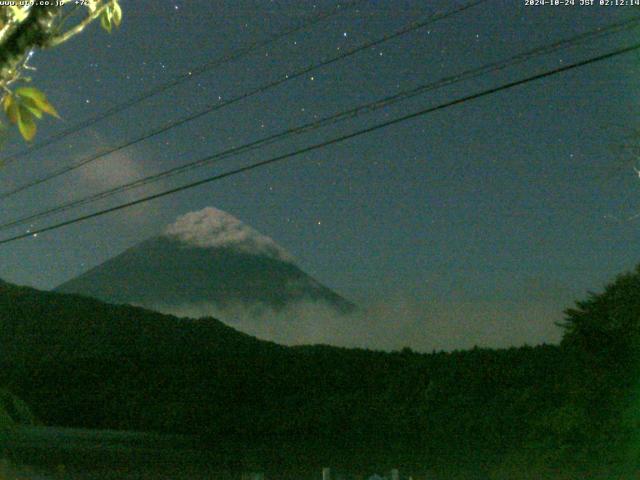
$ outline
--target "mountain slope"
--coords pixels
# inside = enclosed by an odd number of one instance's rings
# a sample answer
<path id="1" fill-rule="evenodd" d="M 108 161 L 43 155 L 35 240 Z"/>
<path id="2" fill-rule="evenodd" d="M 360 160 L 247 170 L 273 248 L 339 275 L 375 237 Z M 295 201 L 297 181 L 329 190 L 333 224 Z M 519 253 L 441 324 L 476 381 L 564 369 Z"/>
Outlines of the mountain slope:
<path id="1" fill-rule="evenodd" d="M 209 304 L 223 310 L 233 306 L 279 310 L 297 302 L 318 302 L 333 308 L 339 313 L 353 310 L 353 305 L 303 272 L 286 252 L 269 238 L 262 235 L 228 214 L 212 208 L 208 208 L 181 217 L 160 236 L 145 241 L 129 249 L 116 257 L 57 287 L 57 292 L 78 293 L 114 303 L 129 303 L 170 312 L 172 307 L 184 307 Z"/>
<path id="2" fill-rule="evenodd" d="M 232 391 L 237 382 L 242 383 L 243 373 L 238 377 L 233 372 L 242 366 L 245 358 L 256 364 L 259 358 L 280 357 L 283 347 L 256 339 L 235 330 L 214 319 L 181 319 L 137 307 L 109 304 L 83 296 L 40 291 L 0 281 L 0 384 L 27 402 L 39 419 L 48 424 L 69 426 L 150 430 L 194 430 L 197 423 L 211 415 L 211 400 L 217 409 L 225 408 L 215 388 Z"/>
<path id="3" fill-rule="evenodd" d="M 46 292 L 27 287 L 21 287 L 0 281 L 0 363 L 14 363 L 20 359 L 26 362 L 53 359 L 60 360 L 84 358 L 111 358 L 119 356 L 128 356 L 153 359 L 168 357 L 192 356 L 237 353 L 249 349 L 269 348 L 272 344 L 260 341 L 237 331 L 212 318 L 198 319 L 181 319 L 136 307 L 111 305 L 87 297 Z"/>

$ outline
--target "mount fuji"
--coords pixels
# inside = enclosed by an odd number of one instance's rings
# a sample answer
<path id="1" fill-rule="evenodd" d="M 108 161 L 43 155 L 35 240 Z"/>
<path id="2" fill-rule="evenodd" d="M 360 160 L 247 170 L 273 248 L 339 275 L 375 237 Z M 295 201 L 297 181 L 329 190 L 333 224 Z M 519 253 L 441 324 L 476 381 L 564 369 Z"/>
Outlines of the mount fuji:
<path id="1" fill-rule="evenodd" d="M 55 290 L 60 292 L 81 294 L 111 303 L 136 305 L 167 313 L 191 316 L 216 316 L 224 321 L 242 316 L 260 317 L 266 311 L 270 315 L 297 305 L 312 303 L 337 314 L 345 314 L 354 310 L 354 305 L 301 270 L 290 255 L 270 238 L 258 232 L 226 212 L 210 207 L 182 215 L 161 234 L 138 244 L 102 264 L 59 286 Z"/>

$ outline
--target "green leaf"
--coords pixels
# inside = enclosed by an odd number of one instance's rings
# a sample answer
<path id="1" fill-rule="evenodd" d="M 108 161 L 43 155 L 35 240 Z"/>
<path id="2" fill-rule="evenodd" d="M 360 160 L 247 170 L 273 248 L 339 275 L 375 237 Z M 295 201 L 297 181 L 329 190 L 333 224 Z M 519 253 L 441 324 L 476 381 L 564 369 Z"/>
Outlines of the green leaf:
<path id="1" fill-rule="evenodd" d="M 39 106 L 32 100 L 27 98 L 26 98 L 22 100 L 21 104 L 21 108 L 25 108 L 32 114 L 39 119 L 41 119 L 43 115 L 43 110 L 41 110 Z"/>
<path id="2" fill-rule="evenodd" d="M 111 15 L 110 10 L 109 8 L 106 8 L 102 13 L 100 17 L 100 23 L 103 29 L 110 33 L 111 33 L 112 29 Z"/>
<path id="3" fill-rule="evenodd" d="M 95 12 L 95 11 L 97 8 L 96 0 L 86 0 L 84 4 L 89 10 L 91 13 Z"/>
<path id="4" fill-rule="evenodd" d="M 16 89 L 14 93 L 7 93 L 2 100 L 2 106 L 10 122 L 17 125 L 21 134 L 26 141 L 30 141 L 34 138 L 37 128 L 36 123 L 36 119 L 41 119 L 44 113 L 60 118 L 56 110 L 49 102 L 43 92 L 33 87 L 22 87 Z"/>
<path id="5" fill-rule="evenodd" d="M 46 102 L 46 97 L 44 93 L 38 89 L 34 87 L 20 87 L 15 90 L 15 95 L 26 98 L 30 98 L 37 102 Z"/>
<path id="6" fill-rule="evenodd" d="M 37 129 L 34 117 L 25 107 L 20 107 L 20 117 L 18 122 L 18 126 L 19 130 L 23 137 L 26 141 L 30 141 L 34 138 Z"/>
<path id="7" fill-rule="evenodd" d="M 38 108 L 42 111 L 46 113 L 59 119 L 61 118 L 60 116 L 54 107 L 47 101 L 46 102 L 37 104 Z"/>
<path id="8" fill-rule="evenodd" d="M 11 93 L 7 93 L 3 96 L 2 101 L 2 107 L 6 115 L 7 114 L 8 116 L 8 112 L 11 102 L 13 101 Z"/>
<path id="9" fill-rule="evenodd" d="M 27 104 L 28 107 L 34 107 L 41 111 L 57 118 L 60 118 L 59 114 L 49 102 L 45 94 L 35 87 L 22 87 L 15 90 L 17 96 L 21 97 L 22 101 Z M 37 118 L 41 118 L 42 114 L 38 115 L 36 113 Z"/>
<path id="10" fill-rule="evenodd" d="M 3 100 L 3 106 L 5 113 L 9 119 L 11 123 L 15 124 L 19 122 L 20 116 L 19 109 L 19 105 L 14 95 L 7 93 Z"/>
<path id="11" fill-rule="evenodd" d="M 122 10 L 118 2 L 114 0 L 112 8 L 112 17 L 113 24 L 117 27 L 119 27 L 121 23 L 122 19 Z"/>

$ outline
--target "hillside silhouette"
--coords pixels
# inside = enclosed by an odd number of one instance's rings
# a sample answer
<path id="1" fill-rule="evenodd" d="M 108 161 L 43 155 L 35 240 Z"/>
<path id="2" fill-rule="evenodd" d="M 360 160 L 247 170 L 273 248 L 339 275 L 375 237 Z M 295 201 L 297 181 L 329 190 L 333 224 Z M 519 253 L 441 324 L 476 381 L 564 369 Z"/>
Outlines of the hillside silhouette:
<path id="1" fill-rule="evenodd" d="M 407 348 L 393 353 L 325 346 L 285 347 L 255 339 L 212 319 L 181 319 L 135 307 L 108 304 L 78 295 L 51 293 L 0 282 L 0 384 L 24 400 L 42 422 L 49 425 L 196 434 L 208 445 L 230 444 L 258 448 L 272 465 L 276 449 L 290 451 L 284 463 L 388 464 L 393 461 L 435 470 L 446 467 L 489 472 L 521 472 L 526 465 L 539 479 L 560 469 L 579 476 L 581 472 L 629 472 L 638 467 L 629 452 L 637 427 L 637 418 L 629 413 L 635 399 L 635 370 L 622 368 L 615 359 L 629 367 L 637 357 L 637 310 L 640 306 L 640 272 L 636 271 L 619 278 L 601 294 L 567 311 L 564 344 L 494 350 L 477 348 L 466 351 L 418 353 Z M 611 318 L 611 311 L 625 321 L 605 323 L 601 318 Z M 602 360 L 613 347 L 617 353 L 613 362 Z"/>

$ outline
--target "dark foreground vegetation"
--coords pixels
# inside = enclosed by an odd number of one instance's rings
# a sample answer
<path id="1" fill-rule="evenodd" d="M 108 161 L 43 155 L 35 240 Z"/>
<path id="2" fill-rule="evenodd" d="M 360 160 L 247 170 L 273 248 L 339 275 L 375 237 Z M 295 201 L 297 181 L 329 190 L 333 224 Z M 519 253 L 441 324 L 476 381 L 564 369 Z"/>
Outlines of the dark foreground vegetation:
<path id="1" fill-rule="evenodd" d="M 260 341 L 236 331 L 215 320 L 183 320 L 134 307 L 110 305 L 79 296 L 50 293 L 0 282 L 0 385 L 26 402 L 40 421 L 49 425 L 194 434 L 214 451 L 227 453 L 216 457 L 230 468 L 290 472 L 315 469 L 329 464 L 346 472 L 399 467 L 418 476 L 445 472 L 447 478 L 637 478 L 640 441 L 640 269 L 620 277 L 600 294 L 594 294 L 567 311 L 562 344 L 494 350 L 478 348 L 459 352 L 422 354 L 407 350 L 391 353 L 320 346 L 288 348 Z"/>

